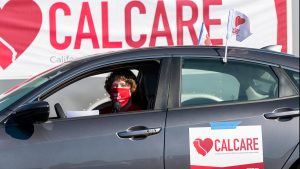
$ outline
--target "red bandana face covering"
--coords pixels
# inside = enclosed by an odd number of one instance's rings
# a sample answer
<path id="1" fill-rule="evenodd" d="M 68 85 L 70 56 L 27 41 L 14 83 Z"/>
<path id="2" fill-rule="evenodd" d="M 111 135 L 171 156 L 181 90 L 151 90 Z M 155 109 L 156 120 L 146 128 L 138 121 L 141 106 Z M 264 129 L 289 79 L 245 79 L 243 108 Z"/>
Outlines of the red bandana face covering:
<path id="1" fill-rule="evenodd" d="M 120 103 L 121 107 L 123 107 L 128 103 L 131 98 L 131 95 L 130 88 L 113 88 L 111 91 L 110 98 L 111 96 L 111 98 L 114 102 L 118 101 Z"/>

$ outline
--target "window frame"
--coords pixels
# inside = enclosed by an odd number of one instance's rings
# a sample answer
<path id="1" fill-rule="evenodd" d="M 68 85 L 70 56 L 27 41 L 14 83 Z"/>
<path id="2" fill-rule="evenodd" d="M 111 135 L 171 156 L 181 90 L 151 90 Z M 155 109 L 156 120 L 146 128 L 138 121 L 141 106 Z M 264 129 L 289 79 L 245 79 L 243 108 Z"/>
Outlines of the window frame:
<path id="1" fill-rule="evenodd" d="M 114 69 L 127 68 L 134 69 L 142 66 L 138 64 L 136 63 L 142 63 L 143 66 L 154 64 L 150 62 L 154 62 L 158 61 L 159 66 L 161 70 L 158 70 L 158 74 L 157 81 L 158 79 L 155 100 L 155 104 L 153 108 L 154 109 L 140 110 L 144 112 L 161 110 L 160 109 L 156 107 L 162 107 L 160 106 L 156 106 L 157 99 L 158 97 L 163 98 L 163 97 L 158 91 L 161 85 L 160 80 L 164 78 L 165 77 L 161 77 L 162 73 L 161 74 L 162 68 L 163 67 L 164 67 L 165 62 L 164 60 L 168 58 L 152 58 L 154 59 L 137 60 L 137 61 L 133 60 L 122 62 L 118 62 L 108 65 L 103 65 L 89 71 L 85 71 L 74 76 L 68 80 L 64 80 L 62 77 L 62 79 L 55 88 L 43 94 L 39 97 L 39 100 L 45 100 L 49 97 L 62 89 L 63 89 L 79 81 L 92 76 L 96 75 L 113 71 Z M 81 117 L 74 117 L 74 118 L 95 117 L 93 116 L 83 116 Z M 114 115 L 122 115 L 127 113 L 116 113 L 118 114 L 112 114 Z M 108 116 L 113 115 L 111 114 L 105 114 L 101 116 Z M 56 120 L 57 118 L 53 117 L 55 118 L 51 118 L 51 120 Z M 65 118 L 68 119 L 74 119 L 72 118 Z"/>
<path id="2" fill-rule="evenodd" d="M 167 103 L 169 84 L 169 74 L 162 72 L 169 69 L 170 61 L 170 54 L 152 54 L 141 52 L 143 53 L 136 54 L 118 53 L 110 55 L 104 57 L 96 56 L 92 59 L 88 58 L 89 60 L 85 59 L 71 62 L 72 66 L 73 65 L 71 69 L 59 75 L 53 79 L 48 83 L 42 85 L 29 93 L 17 102 L 12 105 L 8 110 L 3 110 L 5 114 L 1 120 L 2 122 L 17 108 L 21 105 L 33 102 L 42 100 L 45 95 L 49 94 L 68 82 L 74 80 L 75 77 L 78 77 L 90 72 L 106 67 L 112 67 L 115 65 L 120 65 L 124 64 L 142 62 L 160 60 L 160 65 L 161 69 L 158 73 L 158 78 L 157 93 L 155 103 L 155 108 L 152 110 L 146 110 L 142 113 L 147 113 L 163 111 L 167 110 Z M 69 120 L 73 120 L 75 118 L 53 118 L 48 121 L 54 121 L 58 120 L 61 121 Z M 84 117 L 77 117 L 81 119 L 92 118 L 97 118 L 101 116 L 82 116 Z M 126 113 L 121 114 L 110 115 L 106 116 L 126 115 Z"/>

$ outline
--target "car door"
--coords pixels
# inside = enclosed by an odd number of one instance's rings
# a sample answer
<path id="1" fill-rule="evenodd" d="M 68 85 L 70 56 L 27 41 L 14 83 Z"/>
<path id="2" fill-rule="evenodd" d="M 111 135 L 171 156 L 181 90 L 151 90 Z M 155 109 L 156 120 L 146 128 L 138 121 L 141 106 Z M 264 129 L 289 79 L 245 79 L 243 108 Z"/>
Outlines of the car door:
<path id="1" fill-rule="evenodd" d="M 157 90 L 156 101 L 153 109 L 125 113 L 69 118 L 57 119 L 53 118 L 44 123 L 34 125 L 28 127 L 4 125 L 0 127 L 0 166 L 6 168 L 14 169 L 33 168 L 66 169 L 70 168 L 83 169 L 90 169 L 94 168 L 101 169 L 138 169 L 142 168 L 157 169 L 164 169 L 163 159 L 164 149 L 164 132 L 166 113 L 166 106 L 167 92 L 162 92 L 167 90 L 168 75 L 164 72 L 168 69 L 169 59 L 160 59 L 160 67 L 159 80 Z"/>
<path id="2" fill-rule="evenodd" d="M 233 168 L 278 169 L 282 168 L 299 143 L 299 93 L 282 72 L 282 69 L 275 65 L 269 65 L 265 63 L 256 63 L 252 61 L 241 61 L 232 59 L 226 64 L 222 63 L 219 58 L 204 58 L 192 56 L 184 56 L 182 55 L 174 59 L 169 102 L 169 107 L 167 115 L 165 139 L 166 143 L 165 150 L 165 169 L 182 169 L 223 168 Z"/>

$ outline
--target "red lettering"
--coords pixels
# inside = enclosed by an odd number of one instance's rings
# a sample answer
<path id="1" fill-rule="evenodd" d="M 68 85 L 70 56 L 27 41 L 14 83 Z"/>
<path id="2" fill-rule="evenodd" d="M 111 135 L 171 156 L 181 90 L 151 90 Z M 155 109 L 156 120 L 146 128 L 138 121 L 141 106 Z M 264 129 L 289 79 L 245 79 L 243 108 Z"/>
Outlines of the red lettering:
<path id="1" fill-rule="evenodd" d="M 227 151 L 226 140 L 224 139 L 223 138 L 222 143 L 221 151 Z"/>
<path id="2" fill-rule="evenodd" d="M 102 28 L 103 34 L 102 38 L 103 44 L 103 48 L 122 48 L 122 42 L 118 41 L 112 42 L 113 41 L 109 41 L 109 35 L 108 18 L 108 2 L 101 2 L 102 10 Z"/>
<path id="3" fill-rule="evenodd" d="M 134 7 L 138 8 L 140 12 L 140 14 L 145 14 L 146 12 L 146 10 L 144 4 L 138 1 L 133 1 L 129 3 L 128 3 L 125 8 L 125 38 L 128 45 L 134 48 L 138 48 L 144 45 L 144 44 L 146 40 L 146 34 L 141 34 L 139 40 L 135 41 L 132 38 L 132 31 L 131 18 L 132 20 L 131 12 Z"/>
<path id="4" fill-rule="evenodd" d="M 222 0 L 203 0 L 203 19 L 205 24 L 207 28 L 208 33 L 210 34 L 210 25 L 221 25 L 221 20 L 219 19 L 210 19 L 209 14 L 210 13 L 209 11 L 210 5 L 222 5 Z M 212 39 L 211 37 L 211 41 L 213 45 L 222 45 L 223 43 L 223 39 Z"/>
<path id="5" fill-rule="evenodd" d="M 237 145 L 239 141 L 238 139 L 234 139 L 233 142 L 234 140 L 234 149 L 235 151 L 239 151 L 239 147 L 237 147 Z"/>
<path id="6" fill-rule="evenodd" d="M 215 146 L 215 151 L 218 151 L 216 152 L 221 151 L 221 149 L 217 147 L 220 142 L 220 140 L 218 139 L 216 139 L 214 144 Z"/>
<path id="7" fill-rule="evenodd" d="M 96 33 L 93 21 L 91 14 L 90 8 L 88 2 L 83 2 L 80 17 L 77 31 L 75 43 L 74 49 L 78 49 L 81 47 L 81 43 L 82 39 L 90 39 L 92 40 L 93 48 L 99 48 L 99 44 L 98 42 Z M 89 27 L 89 32 L 84 33 L 84 24 L 86 20 L 87 21 L 88 29 Z"/>
<path id="8" fill-rule="evenodd" d="M 71 15 L 71 13 L 70 9 L 67 4 L 66 4 L 62 2 L 60 2 L 53 4 L 50 8 L 49 13 L 49 17 L 50 35 L 50 42 L 52 46 L 56 49 L 61 50 L 65 49 L 70 45 L 71 41 L 71 36 L 65 36 L 64 41 L 61 43 L 60 44 L 57 40 L 56 25 L 56 13 L 59 9 L 63 10 L 65 16 L 67 16 Z"/>
<path id="9" fill-rule="evenodd" d="M 155 14 L 154 21 L 153 25 L 152 30 L 150 41 L 149 47 L 150 46 L 155 46 L 157 37 L 166 37 L 168 45 L 171 46 L 175 45 L 173 43 L 172 36 L 170 28 L 168 21 L 168 20 L 165 8 L 164 1 L 158 1 L 157 4 L 157 8 Z M 159 31 L 158 29 L 160 17 L 162 19 L 163 27 L 164 25 L 164 29 L 163 31 Z"/>
<path id="10" fill-rule="evenodd" d="M 184 0 L 177 0 L 176 3 L 176 8 L 177 14 L 176 18 L 177 26 L 177 45 L 183 45 L 183 27 L 187 27 L 189 31 L 193 44 L 196 45 L 198 44 L 198 38 L 196 32 L 194 28 L 194 24 L 195 24 L 198 18 L 198 10 L 197 5 L 192 1 L 188 0 L 182 1 Z M 190 7 L 192 10 L 192 16 L 190 20 L 183 20 L 183 7 Z"/>
<path id="11" fill-rule="evenodd" d="M 215 151 L 219 152 L 220 151 L 244 151 L 259 150 L 258 143 L 258 138 L 239 138 L 241 139 L 236 138 L 234 139 L 223 139 L 221 140 L 217 139 L 214 141 Z M 221 146 L 220 144 L 221 142 Z"/>
<path id="12" fill-rule="evenodd" d="M 245 139 L 247 140 L 247 150 L 253 150 L 252 145 L 252 139 L 250 138 Z"/>
<path id="13" fill-rule="evenodd" d="M 233 151 L 233 149 L 231 147 L 230 139 L 227 139 L 227 143 L 228 147 L 227 145 L 227 151 Z"/>
<path id="14" fill-rule="evenodd" d="M 240 151 L 245 150 L 246 150 L 246 146 L 244 140 L 245 139 L 241 139 L 240 150 Z"/>
<path id="15" fill-rule="evenodd" d="M 255 150 L 259 150 L 258 145 L 258 138 L 253 138 L 253 149 Z"/>

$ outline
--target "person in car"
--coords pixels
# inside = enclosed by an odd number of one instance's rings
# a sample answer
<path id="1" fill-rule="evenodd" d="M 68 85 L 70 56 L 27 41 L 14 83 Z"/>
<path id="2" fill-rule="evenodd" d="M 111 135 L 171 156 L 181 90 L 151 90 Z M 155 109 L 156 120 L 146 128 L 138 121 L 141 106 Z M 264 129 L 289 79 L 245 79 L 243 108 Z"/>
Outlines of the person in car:
<path id="1" fill-rule="evenodd" d="M 104 88 L 110 96 L 111 102 L 112 102 L 111 106 L 105 108 L 101 110 L 100 109 L 100 114 L 105 114 L 119 112 L 124 112 L 140 110 L 142 109 L 137 105 L 133 103 L 133 97 L 131 97 L 135 94 L 137 87 L 136 77 L 130 70 L 126 69 L 121 69 L 119 70 L 113 71 L 106 79 Z"/>

